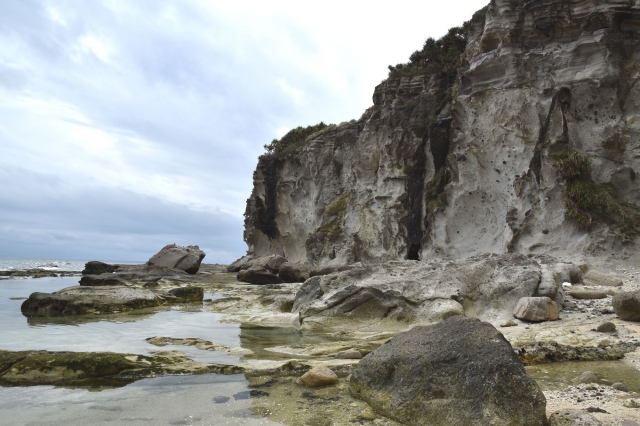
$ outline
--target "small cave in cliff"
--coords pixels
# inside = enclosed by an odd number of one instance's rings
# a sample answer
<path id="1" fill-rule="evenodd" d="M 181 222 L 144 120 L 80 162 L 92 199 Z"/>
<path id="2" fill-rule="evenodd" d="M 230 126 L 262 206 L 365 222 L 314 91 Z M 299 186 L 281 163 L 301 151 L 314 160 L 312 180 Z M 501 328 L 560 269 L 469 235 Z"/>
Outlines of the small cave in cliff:
<path id="1" fill-rule="evenodd" d="M 408 260 L 412 260 L 419 261 L 420 259 L 420 255 L 419 255 L 421 247 L 420 244 L 411 244 L 408 251 L 406 259 Z"/>

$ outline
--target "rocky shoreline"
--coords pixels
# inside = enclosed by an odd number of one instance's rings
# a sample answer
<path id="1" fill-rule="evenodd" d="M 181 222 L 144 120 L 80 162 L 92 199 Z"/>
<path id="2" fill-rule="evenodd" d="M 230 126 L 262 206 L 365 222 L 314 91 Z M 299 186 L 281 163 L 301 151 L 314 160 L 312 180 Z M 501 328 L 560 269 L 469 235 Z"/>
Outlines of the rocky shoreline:
<path id="1" fill-rule="evenodd" d="M 30 320 L 58 314 L 75 314 L 79 321 L 157 312 L 177 306 L 224 314 L 222 321 L 241 323 L 241 347 L 227 347 L 216 342 L 184 336 L 148 336 L 147 342 L 159 347 L 152 355 L 36 351 L 0 353 L 0 384 L 4 386 L 25 386 L 49 384 L 76 387 L 120 386 L 142 378 L 164 375 L 219 374 L 244 374 L 248 381 L 267 394 L 256 400 L 256 407 L 268 407 L 285 387 L 298 386 L 290 382 L 317 367 L 328 368 L 338 374 L 338 381 L 321 392 L 312 391 L 301 399 L 305 404 L 322 399 L 323 392 L 336 393 L 350 402 L 342 407 L 349 421 L 397 424 L 344 395 L 350 387 L 349 377 L 364 358 L 396 336 L 418 325 L 436 323 L 460 314 L 485 316 L 505 338 L 522 365 L 555 365 L 568 361 L 596 361 L 624 362 L 640 372 L 640 364 L 635 365 L 636 347 L 640 345 L 640 323 L 619 319 L 612 304 L 615 295 L 640 290 L 640 278 L 632 267 L 606 276 L 622 285 L 603 286 L 585 279 L 591 267 L 545 257 L 524 257 L 520 255 L 493 255 L 461 261 L 401 262 L 373 265 L 352 265 L 307 279 L 304 283 L 250 284 L 238 281 L 238 273 L 229 273 L 226 266 L 202 264 L 194 275 L 172 268 L 144 265 L 127 265 L 83 275 L 80 285 L 49 294 L 35 293 L 22 306 L 49 304 L 49 311 L 35 312 L 24 307 L 23 312 Z M 639 398 L 638 394 L 611 388 L 604 381 L 594 392 L 609 396 L 596 400 L 606 412 L 587 413 L 605 424 L 622 424 L 609 418 L 614 411 L 617 417 L 640 422 L 640 416 L 627 400 Z M 542 285 L 547 295 L 554 293 L 559 308 L 558 321 L 525 321 L 513 317 L 514 308 L 520 298 L 535 295 Z M 587 402 L 594 405 L 585 384 L 578 384 L 563 390 L 547 390 L 543 392 L 548 401 L 546 415 L 563 408 L 584 410 Z M 265 328 L 291 330 L 314 338 L 292 344 L 279 342 L 252 350 L 250 330 Z M 227 364 L 198 363 L 179 351 L 162 351 L 166 345 L 183 345 L 242 357 L 239 362 Z M 429 301 L 445 299 L 442 294 L 432 295 L 439 288 L 449 289 L 448 300 L 461 306 L 463 311 L 437 317 L 420 315 L 419 299 Z M 488 291 L 477 286 L 461 287 L 469 276 L 476 278 L 486 276 L 508 297 L 493 297 L 500 305 L 485 304 L 481 297 L 475 298 L 473 291 Z M 115 292 L 127 294 L 147 293 L 154 306 L 133 306 L 107 299 L 102 293 Z M 56 312 L 52 307 L 76 291 L 86 303 L 86 294 L 99 294 L 86 308 Z M 332 293 L 331 287 L 348 289 L 356 283 L 362 289 L 376 288 L 382 291 L 358 299 L 354 306 L 368 306 L 366 310 L 351 309 L 335 310 L 354 294 L 365 294 L 362 290 Z M 400 294 L 383 289 L 389 280 L 406 283 Z M 391 307 L 390 301 L 409 315 L 392 315 L 378 306 Z M 323 291 L 314 299 L 308 299 L 315 285 Z M 279 418 L 270 409 L 261 413 L 273 419 Z M 221 296 L 214 300 L 203 298 L 204 293 Z M 429 288 L 432 293 L 425 298 L 423 292 Z M 308 321 L 319 315 L 323 321 Z M 588 398 L 574 397 L 585 392 Z M 473 303 L 483 304 L 483 310 Z"/>

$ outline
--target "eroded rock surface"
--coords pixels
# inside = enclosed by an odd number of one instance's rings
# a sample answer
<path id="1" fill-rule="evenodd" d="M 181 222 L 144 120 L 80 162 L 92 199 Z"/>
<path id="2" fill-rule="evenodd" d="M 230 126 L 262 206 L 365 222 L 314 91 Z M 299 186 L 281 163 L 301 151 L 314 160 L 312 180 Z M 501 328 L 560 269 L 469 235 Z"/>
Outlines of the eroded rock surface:
<path id="1" fill-rule="evenodd" d="M 528 321 L 538 322 L 543 321 L 553 321 L 558 320 L 558 305 L 548 297 L 523 297 L 518 301 L 513 314 L 516 318 Z"/>
<path id="2" fill-rule="evenodd" d="M 320 277 L 314 277 L 306 281 L 297 293 L 291 312 L 298 313 L 304 327 L 339 326 L 347 319 L 378 327 L 383 324 L 390 326 L 419 322 L 428 323 L 442 320 L 450 316 L 462 314 L 495 322 L 503 321 L 512 317 L 514 308 L 521 298 L 537 296 L 541 285 L 548 289 L 555 286 L 557 295 L 564 274 L 560 273 L 549 282 L 544 281 L 543 271 L 550 267 L 567 272 L 574 268 L 572 264 L 559 262 L 547 256 L 538 256 L 510 255 L 486 255 L 460 261 L 431 261 L 427 262 L 395 261 L 382 264 L 361 266 L 348 271 Z"/>
<path id="3" fill-rule="evenodd" d="M 492 325 L 457 315 L 433 326 L 419 326 L 398 335 L 363 359 L 354 370 L 350 383 L 353 394 L 387 416 L 411 425 L 513 425 L 543 425 L 547 423 L 545 411 L 546 403 L 545 398 L 535 381 L 527 375 L 510 345 Z"/>

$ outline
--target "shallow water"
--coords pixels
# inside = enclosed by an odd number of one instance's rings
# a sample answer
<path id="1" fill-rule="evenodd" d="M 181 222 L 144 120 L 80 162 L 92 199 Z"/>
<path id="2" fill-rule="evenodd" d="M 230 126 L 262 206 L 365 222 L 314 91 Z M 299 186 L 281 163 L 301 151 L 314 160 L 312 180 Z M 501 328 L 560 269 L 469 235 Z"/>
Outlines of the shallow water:
<path id="1" fill-rule="evenodd" d="M 590 371 L 596 374 L 600 380 L 598 383 L 604 385 L 610 385 L 617 382 L 625 383 L 631 392 L 640 392 L 640 372 L 622 361 L 594 361 L 592 362 L 570 362 L 554 363 L 525 367 L 527 373 L 535 379 L 543 390 L 563 390 L 570 386 L 578 384 L 577 379 L 580 375 L 586 371 Z"/>
<path id="2" fill-rule="evenodd" d="M 265 426 L 279 424 L 250 413 L 253 401 L 244 397 L 247 390 L 247 382 L 242 375 L 227 376 L 208 374 L 197 376 L 172 376 L 141 380 L 122 388 L 108 389 L 101 392 L 90 392 L 86 390 L 56 388 L 49 386 L 42 386 L 15 388 L 0 388 L 0 422 L 7 426 L 83 425 L 124 424 L 135 426 L 140 425 L 214 425 Z"/>
<path id="3" fill-rule="evenodd" d="M 239 362 L 239 356 L 230 356 L 223 352 L 202 351 L 194 347 L 180 346 L 167 346 L 160 348 L 145 342 L 146 338 L 155 336 L 199 338 L 232 347 L 240 346 L 239 325 L 219 323 L 220 318 L 224 315 L 204 311 L 201 306 L 158 311 L 146 311 L 142 313 L 97 316 L 37 317 L 24 317 L 19 309 L 24 300 L 14 300 L 10 298 L 26 298 L 33 292 L 52 292 L 78 284 L 78 276 L 58 278 L 22 279 L 0 281 L 0 349 L 17 351 L 23 350 L 78 351 L 105 351 L 125 353 L 147 354 L 155 350 L 180 350 L 196 361 L 206 363 L 213 362 L 231 364 Z M 205 298 L 216 298 L 216 295 L 207 294 Z"/>

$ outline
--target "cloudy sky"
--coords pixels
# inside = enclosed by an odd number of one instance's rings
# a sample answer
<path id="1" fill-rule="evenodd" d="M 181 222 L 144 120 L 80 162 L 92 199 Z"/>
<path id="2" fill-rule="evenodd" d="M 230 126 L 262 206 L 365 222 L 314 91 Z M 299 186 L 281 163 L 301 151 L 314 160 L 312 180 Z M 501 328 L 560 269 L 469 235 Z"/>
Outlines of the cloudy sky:
<path id="1" fill-rule="evenodd" d="M 374 87 L 387 76 L 387 65 L 403 62 L 430 36 L 437 37 L 471 17 L 488 0 L 458 0 L 448 2 L 426 0 L 220 1 L 194 0 L 0 0 L 0 257 L 24 257 L 145 261 L 166 243 L 197 244 L 207 252 L 206 262 L 228 263 L 247 251 L 242 238 L 244 205 L 252 186 L 252 173 L 264 145 L 297 125 L 340 122 L 359 117 L 370 104 Z"/>

